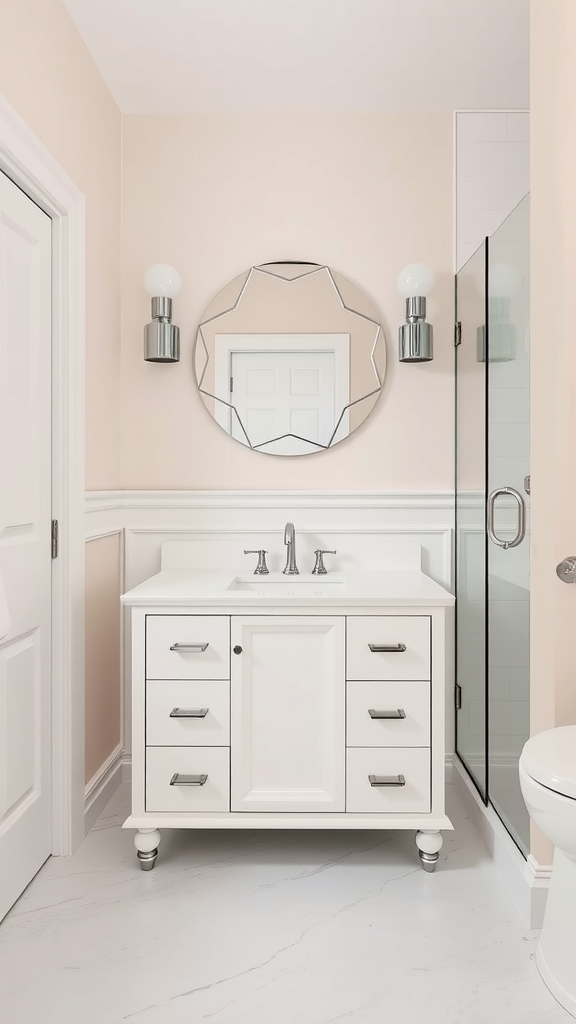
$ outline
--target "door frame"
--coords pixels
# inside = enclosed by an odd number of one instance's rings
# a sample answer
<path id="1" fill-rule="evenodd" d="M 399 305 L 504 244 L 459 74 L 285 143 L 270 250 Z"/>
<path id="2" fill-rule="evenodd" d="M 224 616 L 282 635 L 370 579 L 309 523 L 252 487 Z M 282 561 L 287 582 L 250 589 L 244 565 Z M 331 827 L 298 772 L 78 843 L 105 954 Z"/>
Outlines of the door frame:
<path id="1" fill-rule="evenodd" d="M 71 854 L 84 838 L 84 627 L 85 571 L 84 564 L 85 436 L 84 359 L 85 337 L 85 197 L 38 138 L 0 93 L 0 167 L 52 220 L 52 517 L 60 522 L 59 556 L 52 562 L 52 854 L 61 855 Z"/>
<path id="2" fill-rule="evenodd" d="M 295 351 L 333 353 L 335 358 L 335 416 L 344 409 L 333 444 L 349 435 L 350 375 L 350 334 L 342 332 L 319 332 L 299 334 L 282 332 L 258 333 L 215 333 L 214 340 L 214 395 L 229 394 L 229 382 L 231 374 L 231 361 L 233 353 L 278 352 Z M 215 401 L 214 419 L 230 434 L 231 404 Z M 318 343 L 324 339 L 324 345 Z"/>

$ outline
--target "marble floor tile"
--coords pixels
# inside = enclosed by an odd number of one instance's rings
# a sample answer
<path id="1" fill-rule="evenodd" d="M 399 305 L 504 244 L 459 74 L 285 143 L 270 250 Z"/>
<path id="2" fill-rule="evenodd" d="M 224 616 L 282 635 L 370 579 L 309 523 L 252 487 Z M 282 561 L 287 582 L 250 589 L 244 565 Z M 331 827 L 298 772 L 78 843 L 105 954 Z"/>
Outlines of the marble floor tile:
<path id="1" fill-rule="evenodd" d="M 0 926 L 0 1019 L 7 1024 L 193 1024 L 349 1024 L 539 1024 L 574 1024 L 543 985 L 534 962 L 535 934 L 525 931 L 461 804 L 450 788 L 448 809 L 456 830 L 446 836 L 437 873 L 427 875 L 420 867 L 412 833 L 342 832 L 164 832 L 156 869 L 141 873 L 136 860 L 131 834 L 119 828 L 128 811 L 128 789 L 124 786 L 118 792 L 73 858 L 50 859 Z"/>

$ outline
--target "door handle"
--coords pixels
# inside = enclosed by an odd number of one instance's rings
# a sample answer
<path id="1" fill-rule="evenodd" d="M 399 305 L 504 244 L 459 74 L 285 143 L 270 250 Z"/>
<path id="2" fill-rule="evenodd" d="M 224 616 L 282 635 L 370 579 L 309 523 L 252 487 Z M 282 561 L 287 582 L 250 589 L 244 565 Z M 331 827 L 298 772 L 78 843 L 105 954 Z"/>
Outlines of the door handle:
<path id="1" fill-rule="evenodd" d="M 406 713 L 402 708 L 394 710 L 384 710 L 368 709 L 368 713 L 371 719 L 406 719 Z"/>
<path id="2" fill-rule="evenodd" d="M 200 653 L 204 652 L 209 647 L 209 642 L 189 643 L 177 642 L 170 646 L 170 651 Z"/>
<path id="3" fill-rule="evenodd" d="M 511 487 L 504 487 L 493 490 L 487 499 L 487 530 L 490 540 L 496 545 L 506 550 L 518 546 L 524 540 L 526 533 L 526 508 L 524 500 L 521 494 L 515 489 Z M 511 540 L 503 540 L 496 535 L 494 527 L 495 504 L 496 499 L 501 496 L 509 496 L 513 497 L 517 504 L 518 513 L 517 528 L 515 537 Z"/>
<path id="4" fill-rule="evenodd" d="M 208 775 L 206 774 L 192 775 L 177 773 L 175 773 L 172 777 L 169 784 L 171 786 L 203 786 L 207 783 Z"/>
<path id="5" fill-rule="evenodd" d="M 567 584 L 572 584 L 576 583 L 576 556 L 568 556 L 557 565 L 556 570 L 557 575 L 561 581 Z"/>
<path id="6" fill-rule="evenodd" d="M 170 713 L 170 718 L 204 718 L 208 715 L 209 708 L 194 709 L 190 709 L 175 707 Z"/>
<path id="7" fill-rule="evenodd" d="M 369 649 L 372 653 L 404 653 L 406 650 L 406 645 L 402 643 L 394 644 L 380 644 L 368 643 Z"/>
<path id="8" fill-rule="evenodd" d="M 405 786 L 405 778 L 403 774 L 399 774 L 395 776 L 380 776 L 369 774 L 368 779 L 371 787 L 401 787 Z"/>

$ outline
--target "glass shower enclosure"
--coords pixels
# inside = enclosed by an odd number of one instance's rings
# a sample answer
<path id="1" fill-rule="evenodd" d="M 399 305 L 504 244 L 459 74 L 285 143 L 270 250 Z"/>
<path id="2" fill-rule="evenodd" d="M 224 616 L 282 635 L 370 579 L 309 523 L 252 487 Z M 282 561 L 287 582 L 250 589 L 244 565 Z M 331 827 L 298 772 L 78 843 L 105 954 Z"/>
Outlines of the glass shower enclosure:
<path id="1" fill-rule="evenodd" d="M 529 733 L 529 531 L 530 527 L 529 426 L 529 196 L 525 197 L 493 235 L 487 238 L 456 276 L 456 597 L 456 751 L 486 804 L 491 804 L 525 856 L 529 846 L 529 820 L 518 783 L 518 758 Z"/>

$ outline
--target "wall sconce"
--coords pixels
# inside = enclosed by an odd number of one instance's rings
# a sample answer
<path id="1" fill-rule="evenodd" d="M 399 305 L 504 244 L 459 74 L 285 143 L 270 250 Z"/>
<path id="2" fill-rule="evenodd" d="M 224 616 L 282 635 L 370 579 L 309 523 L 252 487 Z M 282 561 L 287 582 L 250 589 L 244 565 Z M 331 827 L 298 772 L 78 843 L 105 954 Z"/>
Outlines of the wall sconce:
<path id="1" fill-rule="evenodd" d="M 144 285 L 151 298 L 151 309 L 152 321 L 144 327 L 144 360 L 156 362 L 177 362 L 180 357 L 180 336 L 179 327 L 171 323 L 172 311 L 172 299 L 179 293 L 181 286 L 181 278 L 177 270 L 169 264 L 157 263 L 148 268 L 144 276 Z"/>
<path id="2" fill-rule="evenodd" d="M 421 362 L 433 360 L 433 327 L 425 321 L 426 313 L 426 297 L 435 285 L 435 273 L 425 264 L 414 263 L 406 266 L 400 271 L 397 280 L 398 291 L 406 298 L 406 323 L 399 328 L 399 360 L 405 362 Z"/>
<path id="3" fill-rule="evenodd" d="M 522 282 L 521 274 L 513 265 L 501 263 L 489 267 L 488 284 L 489 338 L 489 362 L 498 362 L 513 361 L 516 357 L 516 327 L 509 320 L 510 297 L 518 291 Z M 486 327 L 482 325 L 477 328 L 476 336 L 477 362 L 486 362 Z"/>

